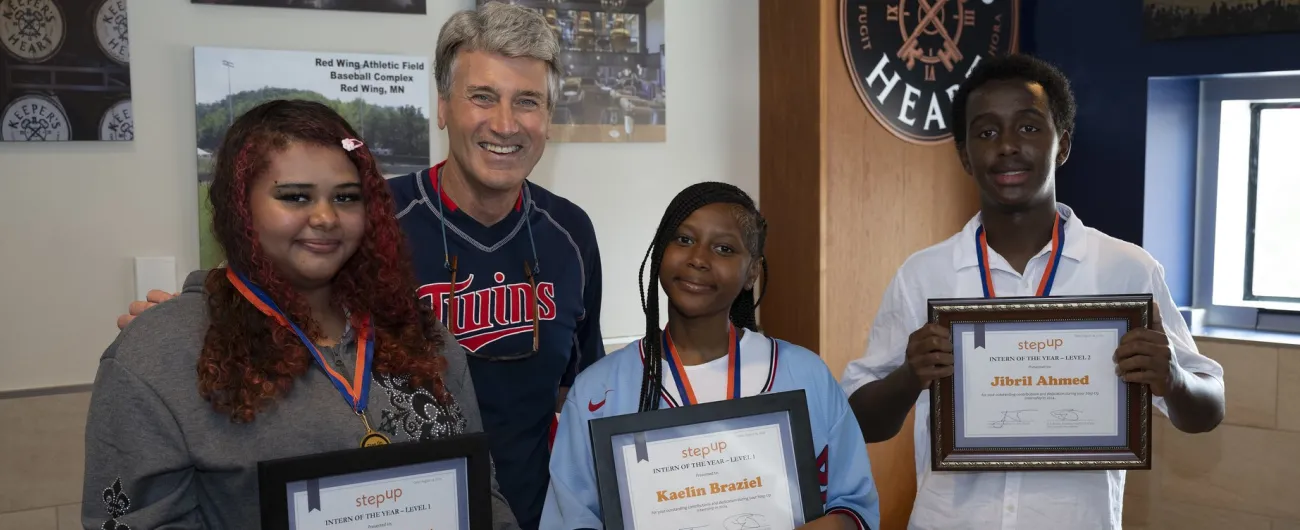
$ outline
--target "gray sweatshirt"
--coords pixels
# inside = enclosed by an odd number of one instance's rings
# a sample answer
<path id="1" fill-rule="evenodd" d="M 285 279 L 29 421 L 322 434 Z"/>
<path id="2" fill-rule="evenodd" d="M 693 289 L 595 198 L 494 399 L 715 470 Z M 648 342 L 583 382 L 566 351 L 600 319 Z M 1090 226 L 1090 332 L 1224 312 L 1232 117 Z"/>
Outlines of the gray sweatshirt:
<path id="1" fill-rule="evenodd" d="M 86 454 L 82 520 L 84 528 L 97 530 L 216 529 L 248 530 L 260 527 L 257 465 L 260 461 L 357 448 L 366 428 L 335 387 L 315 364 L 273 405 L 260 412 L 250 424 L 234 424 L 198 394 L 196 364 L 209 323 L 203 286 L 205 271 L 197 271 L 187 277 L 182 294 L 139 315 L 103 354 L 94 384 L 86 431 Z M 456 404 L 438 406 L 427 391 L 407 392 L 403 378 L 375 374 L 370 387 L 367 415 L 371 427 L 386 434 L 393 444 L 482 431 L 481 420 L 463 349 L 444 331 L 445 357 L 449 363 L 443 379 Z M 519 526 L 492 476 L 494 529 L 515 529 Z M 321 349 L 325 358 L 355 359 L 355 341 L 345 337 L 334 353 Z"/>

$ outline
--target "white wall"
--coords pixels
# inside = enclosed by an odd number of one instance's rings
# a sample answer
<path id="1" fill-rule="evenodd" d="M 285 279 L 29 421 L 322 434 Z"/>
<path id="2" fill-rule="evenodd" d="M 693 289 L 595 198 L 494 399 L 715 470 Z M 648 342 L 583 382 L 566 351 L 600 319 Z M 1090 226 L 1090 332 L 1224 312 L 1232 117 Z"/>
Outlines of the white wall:
<path id="1" fill-rule="evenodd" d="M 92 383 L 99 355 L 116 335 L 115 319 L 133 298 L 133 258 L 137 256 L 176 256 L 178 282 L 198 264 L 192 47 L 209 46 L 431 55 L 441 23 L 455 10 L 473 7 L 473 0 L 430 0 L 428 16 L 192 5 L 184 0 L 135 0 L 130 3 L 132 71 L 136 140 L 130 143 L 66 143 L 41 145 L 0 143 L 0 306 L 0 391 Z M 701 180 L 726 180 L 758 196 L 758 1 L 660 0 L 665 3 L 666 41 L 677 51 L 672 62 L 667 143 L 648 144 L 551 144 L 531 179 L 586 208 L 595 224 L 604 265 L 604 333 L 609 339 L 640 334 L 644 327 L 635 280 L 638 266 L 665 205 L 682 187 Z M 446 155 L 445 137 L 437 131 L 432 151 L 437 160 Z"/>

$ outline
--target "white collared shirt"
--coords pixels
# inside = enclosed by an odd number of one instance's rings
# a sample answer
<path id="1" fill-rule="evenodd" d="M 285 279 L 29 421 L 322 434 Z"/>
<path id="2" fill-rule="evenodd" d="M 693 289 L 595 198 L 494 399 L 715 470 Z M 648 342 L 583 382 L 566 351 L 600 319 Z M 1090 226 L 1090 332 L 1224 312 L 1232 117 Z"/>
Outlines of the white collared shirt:
<path id="1" fill-rule="evenodd" d="M 1120 529 L 1125 472 L 1121 471 L 1013 472 L 931 472 L 929 424 L 930 396 L 926 389 L 917 400 L 914 434 L 918 489 L 908 530 L 1029 530 Z M 977 298 L 983 296 L 975 235 L 981 219 L 977 213 L 956 236 L 909 256 L 890 283 L 870 332 L 865 355 L 848 363 L 840 384 L 849 395 L 867 383 L 886 377 L 903 363 L 909 335 L 924 324 L 928 298 Z M 1061 258 L 1050 295 L 1153 294 L 1178 364 L 1188 371 L 1211 375 L 1222 383 L 1223 367 L 1199 353 L 1165 283 L 1163 267 L 1140 247 L 1111 237 L 1084 225 L 1067 206 L 1057 203 L 1066 226 Z M 1027 264 L 1024 275 L 1017 272 L 990 247 L 988 254 L 996 296 L 1034 296 L 1051 253 L 1050 243 Z M 1168 415 L 1164 398 L 1153 397 L 1153 405 L 1163 414 Z"/>

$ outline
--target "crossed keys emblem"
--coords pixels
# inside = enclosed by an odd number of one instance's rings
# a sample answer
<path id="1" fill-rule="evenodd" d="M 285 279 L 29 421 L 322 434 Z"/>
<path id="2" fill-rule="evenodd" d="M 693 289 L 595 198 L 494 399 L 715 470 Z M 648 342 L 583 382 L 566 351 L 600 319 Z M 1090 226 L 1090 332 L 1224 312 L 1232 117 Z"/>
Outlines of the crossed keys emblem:
<path id="1" fill-rule="evenodd" d="M 49 6 L 41 6 L 45 9 L 39 9 L 33 6 L 18 7 L 6 6 L 11 9 L 3 13 L 3 18 L 11 20 L 18 30 L 17 35 L 32 40 L 38 40 L 42 38 L 45 26 L 55 20 L 54 16 L 48 14 Z"/>
<path id="2" fill-rule="evenodd" d="M 963 60 L 963 55 L 958 47 L 963 26 L 973 26 L 975 22 L 975 12 L 964 7 L 965 0 L 953 0 L 958 12 L 953 18 L 960 21 L 955 36 L 950 32 L 943 17 L 945 8 L 951 0 L 917 0 L 918 12 L 918 23 L 909 30 L 904 21 L 909 12 L 902 10 L 909 0 L 900 0 L 897 6 L 887 6 L 887 20 L 900 22 L 900 30 L 906 37 L 896 55 L 906 63 L 907 69 L 912 70 L 918 60 L 926 65 L 926 80 L 934 80 L 934 65 L 941 63 L 950 72 L 954 70 L 956 64 Z M 940 49 L 927 51 L 921 47 L 920 40 L 923 35 L 937 36 L 943 40 Z"/>
<path id="3" fill-rule="evenodd" d="M 4 125 L 15 131 L 16 135 L 23 141 L 44 141 L 58 135 L 53 134 L 54 124 L 51 119 L 47 119 L 32 117 L 13 119 Z"/>

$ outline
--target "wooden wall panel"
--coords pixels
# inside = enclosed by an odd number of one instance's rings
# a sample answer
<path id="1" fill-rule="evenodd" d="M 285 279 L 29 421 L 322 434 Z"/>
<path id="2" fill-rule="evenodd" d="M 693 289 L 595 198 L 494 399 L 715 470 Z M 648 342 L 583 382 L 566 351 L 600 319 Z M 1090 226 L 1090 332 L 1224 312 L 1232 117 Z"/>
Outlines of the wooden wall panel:
<path id="1" fill-rule="evenodd" d="M 912 253 L 944 240 L 960 229 L 979 207 L 974 182 L 965 174 L 951 142 L 930 147 L 911 144 L 897 138 L 870 114 L 855 89 L 844 57 L 839 29 L 839 0 L 822 0 L 822 48 L 824 108 L 835 111 L 823 113 L 823 161 L 825 188 L 823 252 L 827 257 L 823 272 L 822 326 L 822 357 L 838 376 L 849 361 L 864 355 L 869 331 L 885 291 L 897 270 Z M 916 484 L 913 429 L 915 416 L 912 412 L 896 438 L 869 446 L 874 476 L 880 491 L 883 530 L 905 530 L 915 496 Z"/>
<path id="2" fill-rule="evenodd" d="M 963 173 L 952 143 L 924 147 L 902 141 L 878 123 L 864 106 L 853 85 L 840 42 L 839 0 L 798 1 L 760 0 L 761 187 L 763 210 L 769 221 L 770 291 L 762 307 L 762 324 L 774 335 L 818 351 L 834 374 L 839 377 L 848 362 L 863 355 L 871 325 L 885 291 L 897 269 L 912 253 L 950 237 L 977 211 L 977 194 L 972 180 Z M 912 413 L 897 437 L 868 447 L 882 506 L 882 529 L 905 529 L 916 491 Z"/>
<path id="3" fill-rule="evenodd" d="M 977 193 L 973 181 L 964 173 L 952 143 L 925 147 L 901 141 L 874 118 L 857 95 L 842 51 L 838 15 L 839 0 L 822 0 L 822 47 L 824 107 L 836 111 L 823 114 L 823 139 L 825 193 L 823 250 L 827 258 L 823 272 L 822 327 L 822 356 L 837 376 L 849 361 L 864 355 L 869 331 L 885 291 L 897 270 L 911 254 L 943 240 L 959 230 L 978 209 Z M 869 446 L 874 476 L 880 491 L 883 530 L 905 530 L 915 496 L 916 482 L 913 429 L 915 416 L 913 411 L 896 438 Z"/>
<path id="4" fill-rule="evenodd" d="M 818 88 L 820 43 L 817 38 L 820 23 L 817 5 L 809 2 L 782 0 L 760 0 L 760 99 L 763 108 L 760 118 L 760 206 L 769 225 L 766 253 L 770 278 L 760 309 L 761 324 L 768 334 L 820 352 L 820 196 L 821 190 L 819 165 L 821 146 Z"/>
<path id="5" fill-rule="evenodd" d="M 827 111 L 822 122 L 825 203 L 823 208 L 825 265 L 823 298 L 822 355 L 835 373 L 840 374 L 845 363 L 864 354 L 868 331 L 886 289 L 897 270 L 911 254 L 954 235 L 978 209 L 977 191 L 972 179 L 963 171 L 952 143 L 924 146 L 903 142 L 875 120 L 858 97 L 842 54 L 837 17 L 839 0 L 823 0 L 822 33 L 823 89 Z"/>

